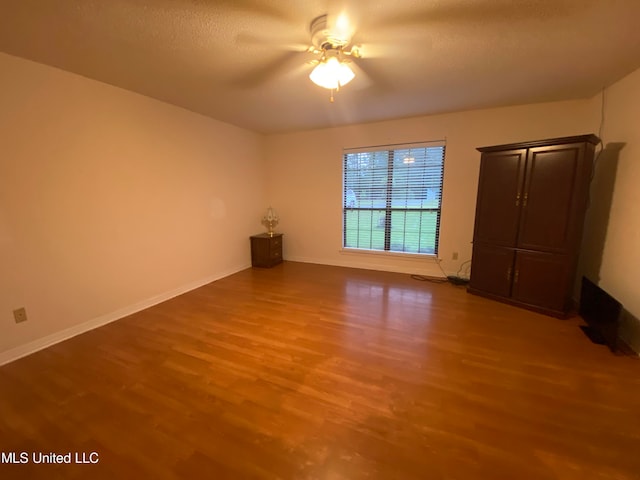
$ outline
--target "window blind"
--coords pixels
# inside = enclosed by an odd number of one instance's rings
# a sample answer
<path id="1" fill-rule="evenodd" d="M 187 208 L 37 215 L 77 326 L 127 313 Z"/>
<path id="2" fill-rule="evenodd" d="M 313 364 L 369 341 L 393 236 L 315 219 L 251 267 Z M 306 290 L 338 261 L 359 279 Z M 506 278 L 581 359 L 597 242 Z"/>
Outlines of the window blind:
<path id="1" fill-rule="evenodd" d="M 445 152 L 444 142 L 370 147 L 361 149 L 345 149 L 343 156 L 343 248 L 437 255 Z"/>

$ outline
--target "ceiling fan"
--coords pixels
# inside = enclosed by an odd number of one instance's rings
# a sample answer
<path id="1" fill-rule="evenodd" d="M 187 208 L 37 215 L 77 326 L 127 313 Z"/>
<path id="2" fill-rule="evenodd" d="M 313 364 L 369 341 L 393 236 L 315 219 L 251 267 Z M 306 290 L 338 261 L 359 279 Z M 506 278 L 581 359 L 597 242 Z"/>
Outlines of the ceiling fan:
<path id="1" fill-rule="evenodd" d="M 303 67 L 312 67 L 309 77 L 313 83 L 330 91 L 330 101 L 334 102 L 334 94 L 358 75 L 363 81 L 361 85 L 371 85 L 371 76 L 363 64 L 357 63 L 353 60 L 363 58 L 363 45 L 352 43 L 356 32 L 357 16 L 345 8 L 339 13 L 324 14 L 316 17 L 310 22 L 308 29 L 310 39 L 305 42 L 265 38 L 258 35 L 243 32 L 236 37 L 237 42 L 275 47 L 272 50 L 279 50 L 283 53 L 262 68 L 250 72 L 233 83 L 253 87 L 263 83 L 270 78 L 289 72 L 300 73 Z M 367 47 L 364 58 L 368 59 L 378 56 Z M 301 59 L 304 54 L 306 60 Z"/>
<path id="2" fill-rule="evenodd" d="M 309 76 L 312 82 L 331 91 L 330 100 L 334 101 L 334 93 L 358 76 L 366 79 L 362 84 L 373 85 L 379 89 L 387 89 L 389 65 L 399 65 L 399 58 L 422 59 L 428 56 L 424 53 L 433 48 L 433 29 L 424 28 L 428 25 L 445 24 L 476 25 L 479 21 L 505 23 L 520 19 L 536 18 L 550 11 L 559 14 L 564 12 L 566 0 L 524 0 L 516 7 L 511 0 L 480 0 L 473 2 L 462 0 L 449 0 L 445 2 L 431 2 L 423 7 L 411 8 L 396 8 L 397 5 L 376 2 L 365 7 L 357 2 L 348 0 L 328 0 L 327 13 L 316 17 L 309 24 L 310 43 L 287 36 L 284 40 L 264 38 L 253 34 L 239 34 L 236 41 L 274 47 L 283 53 L 261 68 L 245 74 L 237 83 L 252 87 L 263 83 L 270 78 L 284 72 L 297 73 L 305 62 L 300 54 L 315 56 L 305 63 L 314 67 Z M 266 13 L 276 20 L 299 24 L 292 14 L 281 8 Z M 257 0 L 241 0 L 247 4 L 262 3 Z M 439 39 L 438 48 L 443 48 L 443 39 Z"/>
<path id="3" fill-rule="evenodd" d="M 350 65 L 350 57 L 361 58 L 360 48 L 357 44 L 349 47 L 353 29 L 346 16 L 338 16 L 332 29 L 328 24 L 326 13 L 314 19 L 310 25 L 310 30 L 312 44 L 307 51 L 320 57 L 310 62 L 315 66 L 309 76 L 312 82 L 331 91 L 330 101 L 334 103 L 334 91 L 338 91 L 343 86 L 350 82 L 356 76 Z"/>

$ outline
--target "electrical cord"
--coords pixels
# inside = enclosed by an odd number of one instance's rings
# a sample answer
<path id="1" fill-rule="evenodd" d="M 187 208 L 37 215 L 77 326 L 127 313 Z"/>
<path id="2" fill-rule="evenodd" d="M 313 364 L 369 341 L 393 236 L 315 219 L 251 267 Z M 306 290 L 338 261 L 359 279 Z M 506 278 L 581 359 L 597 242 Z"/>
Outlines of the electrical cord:
<path id="1" fill-rule="evenodd" d="M 415 280 L 428 282 L 433 283 L 447 283 L 449 279 L 445 278 L 429 277 L 421 275 L 415 274 L 411 274 L 411 278 Z"/>
<path id="2" fill-rule="evenodd" d="M 595 146 L 600 148 L 595 154 L 593 159 L 589 182 L 592 183 L 594 179 L 600 158 L 605 148 L 604 143 L 602 139 L 602 133 L 605 121 L 605 112 L 606 108 L 605 101 L 605 92 L 606 88 L 604 86 L 601 93 L 601 114 L 600 123 L 598 131 L 598 138 L 599 142 L 597 146 Z M 591 188 L 587 193 L 587 198 L 586 203 L 587 209 L 591 206 Z"/>
<path id="3" fill-rule="evenodd" d="M 455 277 L 462 278 L 461 275 L 464 265 L 469 264 L 469 268 L 468 266 L 465 270 L 467 273 L 470 266 L 471 260 L 464 261 L 466 262 L 461 263 L 460 267 L 458 270 Z"/>
<path id="4" fill-rule="evenodd" d="M 430 277 L 414 274 L 410 275 L 412 279 L 420 281 L 426 281 L 432 283 L 450 283 L 457 286 L 463 286 L 468 284 L 469 280 L 460 276 L 460 275 L 463 270 L 464 265 L 470 264 L 471 260 L 467 260 L 461 264 L 455 276 L 449 275 L 443 270 L 441 263 L 442 260 L 438 258 L 436 262 L 440 269 L 444 277 L 445 278 Z"/>

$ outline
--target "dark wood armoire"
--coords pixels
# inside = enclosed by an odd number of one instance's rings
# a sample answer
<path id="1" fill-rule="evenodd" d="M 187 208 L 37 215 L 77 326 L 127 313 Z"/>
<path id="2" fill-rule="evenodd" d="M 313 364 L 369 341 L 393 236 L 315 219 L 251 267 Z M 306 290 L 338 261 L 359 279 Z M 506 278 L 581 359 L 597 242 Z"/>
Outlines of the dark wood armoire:
<path id="1" fill-rule="evenodd" d="M 595 147 L 600 141 L 594 134 L 479 148 L 481 157 L 469 292 L 489 297 L 555 316 L 566 316 L 572 305 L 572 296 L 585 212 L 588 205 L 589 187 L 593 166 Z"/>

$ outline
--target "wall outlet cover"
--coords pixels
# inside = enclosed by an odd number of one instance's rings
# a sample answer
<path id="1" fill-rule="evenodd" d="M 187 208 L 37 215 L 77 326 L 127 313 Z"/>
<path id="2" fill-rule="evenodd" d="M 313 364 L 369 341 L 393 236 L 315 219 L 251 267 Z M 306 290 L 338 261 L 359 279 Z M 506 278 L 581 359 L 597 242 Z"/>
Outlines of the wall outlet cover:
<path id="1" fill-rule="evenodd" d="M 26 310 L 25 308 L 19 308 L 13 311 L 13 312 L 15 323 L 19 323 L 27 321 L 27 317 Z"/>

